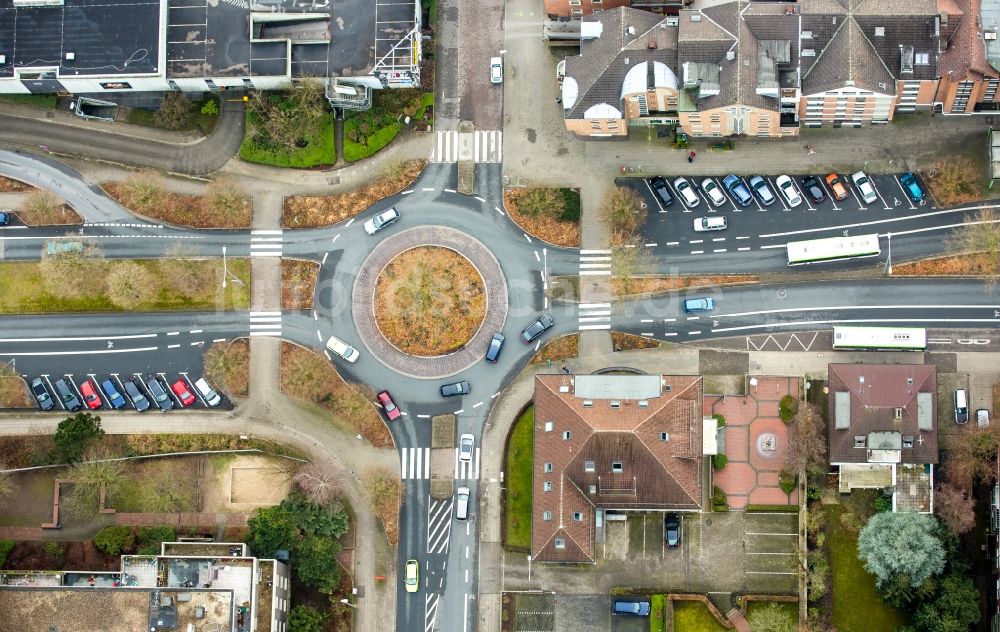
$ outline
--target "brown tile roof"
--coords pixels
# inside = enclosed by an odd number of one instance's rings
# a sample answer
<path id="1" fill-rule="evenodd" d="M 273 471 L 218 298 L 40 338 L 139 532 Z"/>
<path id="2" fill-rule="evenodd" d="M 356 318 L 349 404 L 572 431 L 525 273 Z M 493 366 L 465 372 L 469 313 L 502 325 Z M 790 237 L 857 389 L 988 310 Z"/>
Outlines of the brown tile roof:
<path id="1" fill-rule="evenodd" d="M 914 436 L 914 447 L 902 449 L 901 463 L 938 463 L 936 411 L 937 401 L 936 367 L 928 365 L 829 364 L 828 369 L 829 403 L 828 418 L 830 463 L 867 463 L 867 450 L 854 447 L 854 437 L 876 432 L 898 432 L 903 436 Z M 932 429 L 920 431 L 917 426 L 917 393 L 931 393 Z M 837 392 L 848 392 L 850 397 L 850 428 L 837 430 L 836 425 L 836 396 Z M 894 419 L 896 408 L 902 408 L 902 418 L 898 421 Z"/>
<path id="2" fill-rule="evenodd" d="M 612 408 L 609 400 L 593 399 L 591 407 L 584 407 L 584 399 L 575 396 L 570 385 L 571 375 L 538 375 L 535 382 L 535 422 L 533 466 L 532 555 L 538 561 L 594 562 L 594 509 L 700 508 L 702 495 L 702 378 L 698 376 L 666 376 L 662 379 L 671 387 L 642 408 L 637 400 L 621 400 L 621 408 Z M 623 472 L 612 472 L 612 462 L 622 462 Z M 556 538 L 565 542 L 564 548 L 555 548 Z M 560 392 L 560 386 L 569 386 L 567 393 Z M 552 429 L 546 432 L 546 422 L 552 422 Z M 663 432 L 668 433 L 668 441 L 660 437 Z M 545 512 L 550 512 L 551 518 L 545 521 Z M 551 472 L 546 472 L 546 464 L 551 464 Z"/>
<path id="3" fill-rule="evenodd" d="M 953 80 L 993 78 L 1000 77 L 1000 73 L 988 63 L 984 41 L 978 23 L 981 5 L 980 0 L 939 0 L 938 7 L 941 12 L 948 14 L 948 25 L 942 25 L 942 37 L 948 41 L 947 47 L 938 60 L 938 76 L 950 75 Z"/>

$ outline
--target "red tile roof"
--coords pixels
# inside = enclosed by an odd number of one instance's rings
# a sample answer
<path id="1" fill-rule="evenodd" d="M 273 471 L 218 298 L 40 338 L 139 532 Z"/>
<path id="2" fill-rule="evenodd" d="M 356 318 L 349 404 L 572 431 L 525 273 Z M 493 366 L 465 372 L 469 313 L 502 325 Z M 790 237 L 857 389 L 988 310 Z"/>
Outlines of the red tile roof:
<path id="1" fill-rule="evenodd" d="M 941 77 L 948 75 L 956 82 L 964 79 L 977 80 L 989 77 L 1000 77 L 999 73 L 987 61 L 985 45 L 978 22 L 980 14 L 980 0 L 938 0 L 937 8 L 940 14 L 946 14 L 948 23 L 941 26 L 943 35 L 953 31 L 945 52 L 941 54 L 938 63 L 938 73 Z"/>

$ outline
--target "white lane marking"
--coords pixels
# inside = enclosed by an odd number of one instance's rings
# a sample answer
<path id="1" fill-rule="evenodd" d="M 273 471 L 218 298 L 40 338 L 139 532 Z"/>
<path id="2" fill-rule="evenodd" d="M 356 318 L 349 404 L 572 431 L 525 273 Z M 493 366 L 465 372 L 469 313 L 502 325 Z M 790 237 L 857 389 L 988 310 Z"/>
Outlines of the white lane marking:
<path id="1" fill-rule="evenodd" d="M 605 255 L 609 255 L 613 252 L 611 250 L 589 249 L 581 249 L 579 252 L 580 255 L 599 255 L 603 254 Z"/>
<path id="2" fill-rule="evenodd" d="M 715 249 L 714 248 L 713 253 L 722 253 L 727 252 L 727 249 L 723 248 L 724 249 Z"/>
<path id="3" fill-rule="evenodd" d="M 350 227 L 353 223 L 355 221 L 356 217 L 352 217 L 347 223 L 345 226 L 345 228 Z"/>
<path id="4" fill-rule="evenodd" d="M 340 234 L 336 234 L 332 239 L 331 243 L 334 244 L 335 244 L 336 240 L 340 237 Z"/>
<path id="5" fill-rule="evenodd" d="M 705 252 L 702 250 L 697 250 L 693 251 L 690 251 L 690 254 L 702 254 Z"/>
<path id="6" fill-rule="evenodd" d="M 476 408 L 483 405 L 483 402 L 481 401 L 479 402 L 474 404 L 473 407 L 474 408 Z"/>
<path id="7" fill-rule="evenodd" d="M 703 243 L 704 240 L 703 239 L 699 239 L 695 240 L 693 239 L 688 241 L 691 244 L 698 244 Z"/>
<path id="8" fill-rule="evenodd" d="M 420 190 L 423 192 L 433 192 L 435 189 L 432 187 L 425 187 Z"/>
<path id="9" fill-rule="evenodd" d="M 686 333 L 689 335 L 698 335 L 702 333 L 700 330 L 693 330 Z"/>
<path id="10" fill-rule="evenodd" d="M 168 332 L 167 331 L 166 336 L 174 336 L 179 335 L 180 332 L 179 331 L 176 331 L 172 332 Z"/>
<path id="11" fill-rule="evenodd" d="M 444 191 L 448 193 L 456 193 L 456 190 L 454 189 L 445 188 Z"/>
<path id="12" fill-rule="evenodd" d="M 737 235 L 736 240 L 745 240 L 750 239 L 750 236 L 738 236 Z"/>
<path id="13" fill-rule="evenodd" d="M 699 320 L 701 318 L 698 316 L 690 316 L 685 319 L 689 321 L 695 320 Z"/>
<path id="14" fill-rule="evenodd" d="M 453 414 L 458 415 L 463 413 L 464 411 L 464 409 L 455 410 Z"/>
<path id="15" fill-rule="evenodd" d="M 314 321 L 318 321 L 318 314 L 316 310 L 314 308 L 312 311 L 312 316 L 313 314 Z"/>
<path id="16" fill-rule="evenodd" d="M 677 336 L 677 333 L 673 332 L 669 333 L 665 333 L 664 336 L 666 337 Z"/>
<path id="17" fill-rule="evenodd" d="M 224 338 L 216 338 L 218 339 L 213 339 L 213 342 L 224 342 L 228 339 Z"/>
<path id="18" fill-rule="evenodd" d="M 56 337 L 34 338 L 6 338 L 0 339 L 0 342 L 49 342 L 72 341 L 82 341 L 115 340 L 132 339 L 153 338 L 160 334 L 154 334 L 142 334 L 111 336 L 79 337 Z"/>
<path id="19" fill-rule="evenodd" d="M 401 192 L 401 195 L 408 195 L 413 193 L 413 190 L 406 190 Z"/>
<path id="20" fill-rule="evenodd" d="M 778 327 L 847 324 L 882 323 L 995 323 L 996 319 L 930 318 L 889 318 L 885 319 L 838 319 L 801 321 L 782 323 L 772 323 L 722 328 L 714 328 L 712 332 L 721 332 Z"/>
<path id="21" fill-rule="evenodd" d="M 322 259 L 321 264 L 321 265 L 325 265 L 329 252 L 325 252 Z"/>
<path id="22" fill-rule="evenodd" d="M 201 333 L 204 331 L 200 329 L 196 329 L 194 330 L 190 330 L 189 333 L 192 334 L 196 334 Z"/>
<path id="23" fill-rule="evenodd" d="M 491 399 L 495 399 L 501 393 L 497 392 L 492 395 L 491 394 Z"/>
<path id="24" fill-rule="evenodd" d="M 532 243 L 532 241 L 531 239 L 526 233 L 522 233 L 528 243 Z"/>
<path id="25" fill-rule="evenodd" d="M 534 255 L 536 258 L 536 262 L 540 262 L 541 260 L 541 259 L 537 251 L 538 250 L 534 251 Z"/>
<path id="26" fill-rule="evenodd" d="M 645 246 L 648 247 L 656 247 L 657 245 L 657 243 L 653 242 L 655 243 L 646 243 Z"/>
<path id="27" fill-rule="evenodd" d="M 181 346 L 180 344 L 170 344 L 172 345 L 167 345 L 167 347 L 168 349 L 177 348 Z"/>
<path id="28" fill-rule="evenodd" d="M 812 312 L 838 310 L 890 310 L 897 309 L 901 310 L 908 309 L 984 309 L 991 310 L 1000 308 L 1000 305 L 983 304 L 979 305 L 940 305 L 927 304 L 923 305 L 869 305 L 865 306 L 851 305 L 816 307 L 786 308 L 781 309 L 741 312 L 729 314 L 714 314 L 713 318 L 750 316 L 797 312 Z"/>
<path id="29" fill-rule="evenodd" d="M 486 201 L 484 198 L 479 196 L 475 196 L 475 199 L 483 203 L 487 202 Z"/>
<path id="30" fill-rule="evenodd" d="M 778 244 L 776 245 L 768 245 L 760 246 L 760 250 L 773 249 L 786 248 L 788 244 Z"/>
<path id="31" fill-rule="evenodd" d="M 318 339 L 321 343 L 323 340 L 323 338 L 321 334 L 321 331 L 317 329 L 316 331 Z"/>
<path id="32" fill-rule="evenodd" d="M 641 319 L 640 322 L 643 323 L 649 323 L 654 322 L 654 319 Z"/>
<path id="33" fill-rule="evenodd" d="M 738 250 L 736 251 L 749 251 L 752 249 L 749 247 L 741 247 L 736 249 Z"/>
<path id="34" fill-rule="evenodd" d="M 198 346 L 204 343 L 201 342 L 203 341 L 198 341 L 194 342 L 192 342 L 191 341 L 190 346 Z"/>
<path id="35" fill-rule="evenodd" d="M 641 332 L 640 334 L 641 336 L 652 337 L 654 336 L 654 333 L 650 332 Z"/>
<path id="36" fill-rule="evenodd" d="M 674 322 L 678 319 L 674 318 L 666 318 L 665 317 L 664 322 Z"/>
<path id="37" fill-rule="evenodd" d="M 423 419 L 430 418 L 430 415 L 428 414 L 417 414 L 417 417 Z"/>
<path id="38" fill-rule="evenodd" d="M 804 229 L 795 231 L 759 235 L 760 238 L 780 237 L 791 235 L 824 231 L 838 231 L 838 230 L 910 220 L 953 213 L 963 213 L 966 211 L 988 209 L 995 209 L 999 206 L 995 204 L 993 205 L 983 205 L 944 210 L 933 211 L 920 214 L 907 215 L 904 217 L 898 217 L 848 224 L 844 224 L 819 228 Z"/>
<path id="39" fill-rule="evenodd" d="M 666 245 L 669 246 L 674 246 L 679 245 L 680 242 L 676 241 L 671 241 L 673 242 L 667 242 Z"/>
<path id="40" fill-rule="evenodd" d="M 11 356 L 48 356 L 71 355 L 83 355 L 106 354 L 121 353 L 140 352 L 158 350 L 160 347 L 142 347 L 144 348 L 121 349 L 106 349 L 83 351 L 63 351 L 41 352 L 7 352 L 3 353 L 4 357 Z"/>

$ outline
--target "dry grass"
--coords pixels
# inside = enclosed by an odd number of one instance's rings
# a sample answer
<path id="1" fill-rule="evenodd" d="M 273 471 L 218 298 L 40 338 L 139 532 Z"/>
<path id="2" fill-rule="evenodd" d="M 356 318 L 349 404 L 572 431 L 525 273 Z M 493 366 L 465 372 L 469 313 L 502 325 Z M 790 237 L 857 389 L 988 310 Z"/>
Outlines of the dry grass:
<path id="1" fill-rule="evenodd" d="M 281 298 L 283 310 L 296 309 L 312 309 L 317 279 L 320 266 L 317 262 L 292 259 L 281 259 L 282 283 L 282 294 Z"/>
<path id="2" fill-rule="evenodd" d="M 931 166 L 931 170 L 921 174 L 928 185 L 931 195 L 939 206 L 949 206 L 982 200 L 983 195 L 980 187 L 988 181 L 987 175 L 983 167 L 967 157 L 961 156 L 954 156 L 945 161 L 940 161 Z"/>
<path id="3" fill-rule="evenodd" d="M 395 195 L 404 190 L 416 179 L 426 164 L 426 160 L 412 160 L 389 167 L 386 174 L 374 182 L 353 191 L 331 196 L 292 196 L 285 198 L 282 217 L 282 226 L 288 228 L 318 227 L 332 225 L 358 215 L 380 200 Z"/>
<path id="4" fill-rule="evenodd" d="M 213 184 L 205 195 L 200 196 L 183 194 L 162 190 L 146 199 L 140 199 L 139 195 L 127 182 L 105 182 L 100 185 L 106 193 L 125 207 L 149 218 L 169 224 L 199 228 L 250 228 L 252 219 L 252 209 L 251 198 L 232 186 L 229 182 L 225 181 Z M 148 177 L 145 173 L 140 177 Z"/>
<path id="5" fill-rule="evenodd" d="M 992 255 L 984 253 L 940 257 L 894 265 L 892 271 L 893 276 L 969 276 L 990 275 L 995 268 L 995 264 L 991 263 Z"/>
<path id="6" fill-rule="evenodd" d="M 504 193 L 504 203 L 508 214 L 513 221 L 526 232 L 552 244 L 568 247 L 580 247 L 580 223 L 563 221 L 541 215 L 533 217 L 526 216 L 518 212 L 517 204 L 518 198 L 526 193 L 527 189 L 506 189 Z"/>
<path id="7" fill-rule="evenodd" d="M 395 545 L 398 541 L 398 518 L 402 495 L 402 483 L 396 473 L 384 467 L 368 467 L 363 474 L 363 483 L 367 491 L 375 513 L 383 525 L 390 545 Z"/>
<path id="8" fill-rule="evenodd" d="M 3 176 L 0 176 L 0 193 L 19 193 L 34 190 L 34 187 L 21 181 Z"/>
<path id="9" fill-rule="evenodd" d="M 537 365 L 550 361 L 554 362 L 577 357 L 578 353 L 579 339 L 579 334 L 574 333 L 562 336 L 550 341 L 539 350 L 530 361 L 530 365 Z"/>
<path id="10" fill-rule="evenodd" d="M 82 217 L 74 210 L 53 193 L 46 190 L 30 190 L 15 212 L 19 219 L 28 226 L 68 225 L 78 225 L 83 223 Z"/>
<path id="11" fill-rule="evenodd" d="M 375 296 L 375 319 L 383 335 L 405 353 L 421 356 L 439 356 L 461 348 L 475 334 L 485 317 L 486 295 L 482 278 L 470 262 L 461 255 L 449 249 L 437 247 L 419 247 L 407 251 L 394 258 L 381 273 L 377 281 Z"/>
<path id="12" fill-rule="evenodd" d="M 661 345 L 659 341 L 647 337 L 621 332 L 611 332 L 612 343 L 614 352 L 620 351 L 637 350 L 653 348 L 657 348 Z"/>
<path id="13" fill-rule="evenodd" d="M 717 276 L 702 276 L 634 277 L 628 280 L 616 278 L 611 279 L 614 294 L 619 297 L 684 289 L 715 286 L 728 284 L 745 283 L 757 283 L 760 279 L 758 275 L 719 275 Z M 626 291 L 626 286 L 632 291 Z"/>
<path id="14" fill-rule="evenodd" d="M 24 380 L 8 365 L 0 365 L 0 408 L 32 408 L 34 405 L 34 401 L 29 395 L 27 386 Z"/>
<path id="15" fill-rule="evenodd" d="M 213 343 L 206 353 L 204 359 L 204 368 L 206 376 L 209 381 L 225 391 L 231 397 L 247 397 L 249 389 L 249 376 L 250 354 L 249 341 L 241 338 L 228 343 L 224 342 Z"/>
<path id="16" fill-rule="evenodd" d="M 393 443 L 386 424 L 373 405 L 374 393 L 367 387 L 347 383 L 324 357 L 302 347 L 283 341 L 281 346 L 280 377 L 281 391 L 287 395 L 310 401 L 330 411 L 336 419 L 352 433 L 359 433 L 374 446 L 380 448 L 392 447 Z"/>

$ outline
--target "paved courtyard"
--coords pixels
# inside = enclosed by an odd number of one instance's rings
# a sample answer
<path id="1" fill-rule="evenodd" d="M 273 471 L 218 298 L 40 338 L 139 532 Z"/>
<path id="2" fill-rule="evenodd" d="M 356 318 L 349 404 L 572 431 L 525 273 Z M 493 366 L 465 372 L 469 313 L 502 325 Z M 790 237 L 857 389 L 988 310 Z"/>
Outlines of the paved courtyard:
<path id="1" fill-rule="evenodd" d="M 798 504 L 797 489 L 787 496 L 779 487 L 779 474 L 785 463 L 789 438 L 788 428 L 779 418 L 779 402 L 786 395 L 800 398 L 800 379 L 790 377 L 752 377 L 745 396 L 705 396 L 703 413 L 707 416 L 722 414 L 726 421 L 723 437 L 724 451 L 728 458 L 727 466 L 713 473 L 713 483 L 726 493 L 730 508 L 741 509 L 750 504 Z"/>

